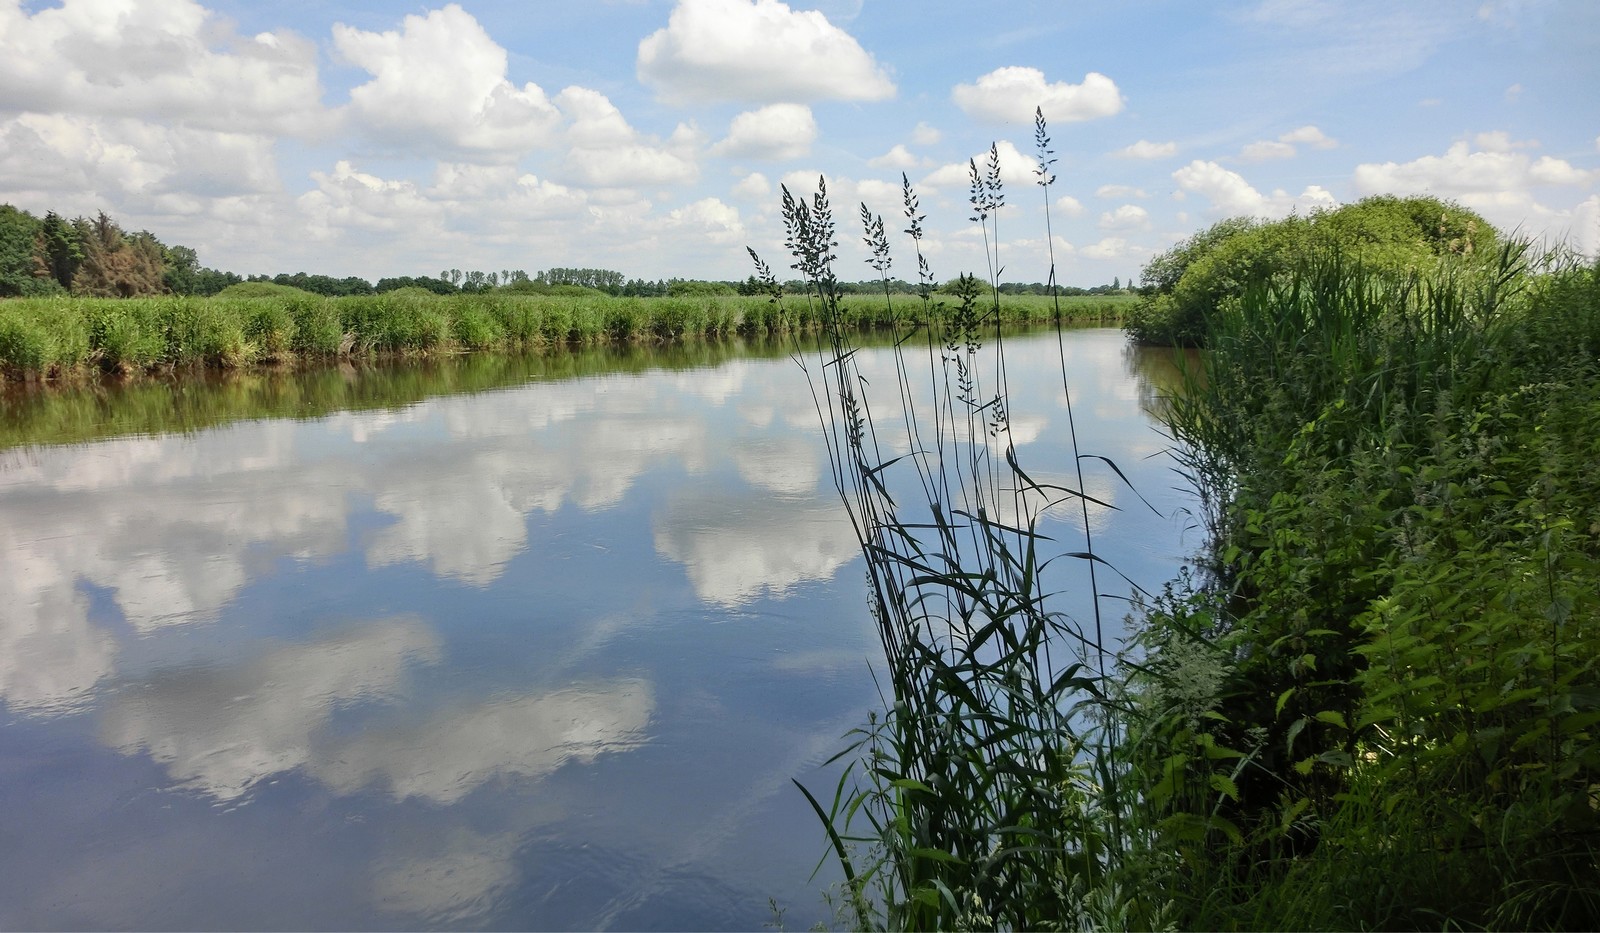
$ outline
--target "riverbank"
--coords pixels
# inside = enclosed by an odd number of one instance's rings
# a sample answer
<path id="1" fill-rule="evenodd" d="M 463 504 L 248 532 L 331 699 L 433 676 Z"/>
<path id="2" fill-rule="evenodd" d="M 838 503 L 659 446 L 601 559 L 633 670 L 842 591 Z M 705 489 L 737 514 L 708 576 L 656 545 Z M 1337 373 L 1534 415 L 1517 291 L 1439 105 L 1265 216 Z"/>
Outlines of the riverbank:
<path id="1" fill-rule="evenodd" d="M 1136 929 L 1590 929 L 1600 918 L 1600 441 L 1600 263 L 1534 255 L 1510 242 L 1490 258 L 1450 259 L 1419 273 L 1376 269 L 1335 248 L 1310 252 L 1206 314 L 1203 346 L 1182 387 L 1160 405 L 1180 474 L 1199 496 L 1190 514 L 1208 535 L 1191 568 L 1158 594 L 1141 593 L 1123 631 L 1097 510 L 1117 501 L 1124 470 L 1076 442 L 1070 393 L 1061 398 L 1075 448 L 1054 477 L 1020 463 L 1010 416 L 1027 408 L 1005 388 L 1003 353 L 972 334 L 952 346 L 934 404 L 901 402 L 927 456 L 902 458 L 880 448 L 848 337 L 821 355 L 818 397 L 835 400 L 824 427 L 841 441 L 834 465 L 843 499 L 857 519 L 895 700 L 852 736 L 857 776 L 826 795 L 806 791 L 846 877 L 848 921 L 854 928 L 1105 927 Z M 1072 581 L 1042 581 L 1057 556 L 1080 562 L 1092 605 L 1073 613 L 1047 608 L 1045 596 L 1071 592 Z M 918 472 L 927 506 L 881 487 L 900 462 Z M 1040 532 L 1049 509 L 1074 516 L 1081 539 Z M 982 411 L 983 418 L 916 420 L 916 411 Z M 1098 480 L 1082 468 L 1103 463 L 1116 475 Z M 1004 468 L 978 454 L 1003 446 Z"/>
<path id="2" fill-rule="evenodd" d="M 1130 713 L 1120 750 L 1133 783 L 1126 801 L 1142 832 L 1128 863 L 1167 900 L 1163 915 L 1182 928 L 1593 928 L 1600 914 L 1600 500 L 1600 263 L 1540 265 L 1515 245 L 1487 267 L 1447 266 L 1419 278 L 1376 275 L 1334 254 L 1318 254 L 1276 282 L 1247 289 L 1236 305 L 1207 319 L 1204 362 L 1168 414 L 1185 470 L 1203 495 L 1212 539 L 1194 589 L 1168 593 L 1148 615 L 1128 672 Z"/>
<path id="3" fill-rule="evenodd" d="M 818 314 L 803 302 L 776 304 L 761 296 L 626 298 L 485 293 L 442 296 L 404 288 L 378 295 L 331 298 L 306 293 L 267 297 L 116 299 L 23 299 L 0 302 L 0 373 L 8 380 L 57 380 L 108 372 L 131 374 L 192 369 L 235 369 L 305 360 L 439 355 L 488 350 L 520 350 L 669 342 L 704 337 L 775 335 L 816 330 Z M 1134 300 L 1127 295 L 1061 298 L 1059 317 L 1050 298 L 1007 295 L 999 304 L 1004 324 L 1118 324 Z M 905 294 L 887 302 L 881 297 L 858 296 L 843 302 L 843 326 L 866 330 L 895 323 L 920 323 L 940 313 L 936 302 L 931 313 L 917 297 Z"/>

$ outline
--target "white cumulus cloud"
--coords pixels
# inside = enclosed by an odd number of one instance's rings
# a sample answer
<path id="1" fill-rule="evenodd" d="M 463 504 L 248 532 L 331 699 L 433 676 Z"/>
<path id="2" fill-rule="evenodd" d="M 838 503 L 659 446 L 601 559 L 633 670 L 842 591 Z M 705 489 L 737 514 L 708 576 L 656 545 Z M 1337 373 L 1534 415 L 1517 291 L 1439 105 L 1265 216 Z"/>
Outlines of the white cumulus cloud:
<path id="1" fill-rule="evenodd" d="M 1315 125 L 1306 125 L 1290 131 L 1278 137 L 1278 141 L 1291 144 L 1302 144 L 1321 149 L 1330 149 L 1338 146 L 1337 140 L 1327 136 Z"/>
<path id="2" fill-rule="evenodd" d="M 1585 205 L 1594 199 L 1564 207 L 1545 204 L 1540 198 L 1562 198 L 1561 189 L 1584 189 L 1600 179 L 1600 170 L 1581 169 L 1562 159 L 1546 156 L 1536 159 L 1500 134 L 1486 134 L 1482 141 L 1495 148 L 1474 150 L 1466 140 L 1453 143 L 1443 155 L 1427 155 L 1408 162 L 1364 163 L 1356 167 L 1353 180 L 1358 193 L 1429 194 L 1451 198 L 1481 213 L 1500 228 L 1519 228 L 1528 235 L 1570 236 L 1582 247 L 1595 241 L 1596 231 L 1585 228 Z M 1536 199 L 1535 189 L 1544 189 Z"/>
<path id="3" fill-rule="evenodd" d="M 694 158 L 701 141 L 698 132 L 692 126 L 680 125 L 671 137 L 664 142 L 640 134 L 630 126 L 610 100 L 599 92 L 579 87 L 568 87 L 554 101 L 572 122 L 566 136 L 570 146 L 563 163 L 566 176 L 577 183 L 599 187 L 623 188 L 688 183 L 698 179 L 698 166 Z"/>
<path id="4" fill-rule="evenodd" d="M 1106 199 L 1133 197 L 1138 198 L 1149 198 L 1149 194 L 1146 190 L 1133 186 L 1118 184 L 1106 184 L 1098 187 L 1095 192 L 1096 197 Z"/>
<path id="5" fill-rule="evenodd" d="M 739 114 L 732 120 L 727 137 L 712 148 L 713 155 L 777 160 L 805 157 L 817 136 L 818 128 L 810 108 L 803 104 L 779 103 Z"/>
<path id="6" fill-rule="evenodd" d="M 1094 259 L 1118 259 L 1141 254 L 1147 251 L 1129 243 L 1124 237 L 1107 237 L 1095 243 L 1085 247 L 1080 252 L 1083 256 Z"/>
<path id="7" fill-rule="evenodd" d="M 893 97 L 896 88 L 888 74 L 856 40 L 816 11 L 798 11 L 777 0 L 679 0 L 666 27 L 641 40 L 637 56 L 637 78 L 655 88 L 663 99 L 674 102 L 733 100 L 776 103 L 822 100 L 880 100 Z"/>
<path id="8" fill-rule="evenodd" d="M 1080 84 L 1061 82 L 1050 83 L 1040 69 L 1018 66 L 1006 66 L 984 75 L 973 84 L 959 84 L 952 90 L 952 99 L 961 110 L 974 119 L 987 123 L 1032 122 L 1037 109 L 1042 109 L 1047 122 L 1075 122 L 1110 116 L 1120 112 L 1124 103 L 1121 93 L 1111 78 L 1096 72 L 1088 72 Z"/>
<path id="9" fill-rule="evenodd" d="M 1037 160 L 1022 153 L 1012 142 L 1002 140 L 995 144 L 994 151 L 998 157 L 1001 181 L 1009 190 L 1034 185 L 1038 179 L 1036 172 L 1038 165 Z M 966 186 L 970 183 L 972 163 L 976 163 L 979 172 L 986 174 L 990 158 L 990 151 L 973 154 L 970 162 L 946 164 L 924 178 L 920 184 L 933 188 L 949 188 Z"/>
<path id="10" fill-rule="evenodd" d="M 348 111 L 353 119 L 377 140 L 413 151 L 420 146 L 452 153 L 508 160 L 551 140 L 562 116 L 540 87 L 530 82 L 519 89 L 507 79 L 507 51 L 492 40 L 475 18 L 455 3 L 422 16 L 406 15 L 400 31 L 368 32 L 340 23 L 333 27 L 333 44 L 342 57 L 373 75 L 371 80 L 352 89 Z"/>
<path id="11" fill-rule="evenodd" d="M 1078 216 L 1082 214 L 1085 209 L 1082 203 L 1077 199 L 1071 196 L 1062 196 L 1055 201 L 1055 206 L 1069 216 Z"/>
<path id="12" fill-rule="evenodd" d="M 1266 196 L 1253 187 L 1240 175 L 1212 161 L 1195 160 L 1172 174 L 1182 192 L 1198 194 L 1208 199 L 1217 212 L 1228 216 L 1245 215 L 1251 216 L 1282 217 L 1293 211 L 1337 206 L 1337 202 L 1327 190 L 1317 185 L 1308 186 L 1298 197 L 1279 189 Z"/>
<path id="13" fill-rule="evenodd" d="M 23 113 L 0 130 L 0 174 L 11 188 L 56 193 L 90 192 L 119 201 L 160 199 L 164 194 L 185 200 L 273 192 L 280 186 L 270 138 L 264 136 L 227 133 L 181 127 L 165 127 L 137 120 Z"/>
<path id="14" fill-rule="evenodd" d="M 1276 140 L 1251 142 L 1244 147 L 1239 155 L 1241 159 L 1248 162 L 1256 162 L 1295 157 L 1298 153 L 1298 146 L 1303 145 L 1318 149 L 1330 149 L 1338 146 L 1338 141 L 1326 135 L 1316 125 L 1305 125 L 1280 135 Z"/>
<path id="15" fill-rule="evenodd" d="M 669 212 L 663 222 L 665 230 L 691 234 L 704 242 L 734 246 L 742 245 L 746 235 L 738 209 L 715 198 L 705 198 Z"/>
<path id="16" fill-rule="evenodd" d="M 764 200 L 772 194 L 772 187 L 770 182 L 764 174 L 753 171 L 736 183 L 733 189 L 733 194 L 738 197 L 750 200 Z"/>
<path id="17" fill-rule="evenodd" d="M 1170 141 L 1162 143 L 1157 143 L 1141 139 L 1135 143 L 1114 152 L 1113 155 L 1124 158 L 1148 160 L 1170 157 L 1176 154 L 1177 146 L 1175 142 Z"/>
<path id="18" fill-rule="evenodd" d="M 1457 141 L 1441 156 L 1424 156 L 1409 162 L 1362 163 L 1354 171 L 1355 186 L 1363 194 L 1388 193 L 1432 193 L 1453 196 L 1481 195 L 1525 188 L 1534 185 L 1583 185 L 1595 180 L 1597 172 L 1578 169 L 1563 160 L 1545 156 L 1535 162 L 1525 152 L 1509 151 L 1473 150 L 1466 141 Z"/>
<path id="19" fill-rule="evenodd" d="M 302 134 L 315 132 L 324 121 L 315 45 L 285 30 L 245 38 L 193 0 L 134 2 L 127 0 L 69 0 L 31 14 L 15 0 L 0 4 L 0 110 L 92 114 L 235 132 L 279 132 Z"/>
<path id="20" fill-rule="evenodd" d="M 1297 154 L 1297 150 L 1292 144 L 1276 141 L 1258 141 L 1246 145 L 1240 153 L 1240 158 L 1249 162 L 1256 162 L 1277 159 L 1290 158 Z"/>
<path id="21" fill-rule="evenodd" d="M 902 144 L 897 144 L 886 153 L 868 160 L 869 165 L 876 168 L 886 168 L 907 170 L 919 167 L 923 163 Z"/>
<path id="22" fill-rule="evenodd" d="M 1540 143 L 1536 140 L 1514 140 L 1506 131 L 1491 131 L 1477 134 L 1472 138 L 1478 148 L 1490 152 L 1508 152 L 1521 149 L 1539 149 Z"/>
<path id="23" fill-rule="evenodd" d="M 1149 229 L 1150 223 L 1148 211 L 1142 207 L 1130 204 L 1124 204 L 1112 211 L 1102 213 L 1098 224 L 1101 229 L 1122 231 Z"/>

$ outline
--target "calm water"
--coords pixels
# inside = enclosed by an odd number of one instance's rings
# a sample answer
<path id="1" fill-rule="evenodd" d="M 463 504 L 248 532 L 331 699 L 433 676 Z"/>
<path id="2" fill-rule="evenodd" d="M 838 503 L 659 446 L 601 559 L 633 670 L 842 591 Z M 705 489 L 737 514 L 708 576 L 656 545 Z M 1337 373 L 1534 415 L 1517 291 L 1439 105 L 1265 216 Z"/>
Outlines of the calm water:
<path id="1" fill-rule="evenodd" d="M 776 898 L 791 930 L 824 918 L 829 869 L 807 882 L 824 848 L 819 824 L 789 779 L 832 787 L 820 765 L 877 702 L 868 667 L 881 652 L 863 603 L 864 569 L 828 478 L 813 402 L 802 371 L 786 356 L 705 351 L 663 355 L 661 370 L 633 355 L 556 363 L 492 358 L 417 366 L 6 399 L 0 476 L 0 928 L 760 928 Z M 1084 449 L 1114 458 L 1164 516 L 1143 508 L 1106 473 L 1090 492 L 1129 507 L 1093 515 L 1099 547 L 1123 572 L 1153 588 L 1171 576 L 1187 547 L 1182 495 L 1144 409 L 1163 363 L 1130 352 L 1116 330 L 1070 332 L 1066 351 Z M 1014 439 L 1025 467 L 1066 469 L 1055 336 L 1010 341 Z M 863 369 L 888 373 L 882 350 L 865 352 Z"/>

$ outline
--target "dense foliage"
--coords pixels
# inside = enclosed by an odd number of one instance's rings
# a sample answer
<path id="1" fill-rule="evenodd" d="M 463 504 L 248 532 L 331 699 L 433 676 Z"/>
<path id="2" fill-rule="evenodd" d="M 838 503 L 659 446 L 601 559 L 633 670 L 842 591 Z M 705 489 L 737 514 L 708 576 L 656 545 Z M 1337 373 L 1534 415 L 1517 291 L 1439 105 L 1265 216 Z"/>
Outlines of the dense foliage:
<path id="1" fill-rule="evenodd" d="M 1244 288 L 1228 313 L 1208 318 L 1206 363 L 1172 409 L 1172 425 L 1212 509 L 1213 543 L 1203 587 L 1170 595 L 1149 618 L 1139 663 L 1130 667 L 1128 761 L 1147 832 L 1139 864 L 1179 906 L 1180 926 L 1331 928 L 1594 928 L 1600 917 L 1600 495 L 1600 265 L 1566 264 L 1530 271 L 1524 246 L 1503 243 L 1486 261 L 1457 260 L 1396 277 L 1390 264 L 1333 249 L 1302 257 L 1283 276 Z"/>
<path id="2" fill-rule="evenodd" d="M 1473 212 L 1435 198 L 1375 196 L 1350 205 L 1272 222 L 1232 217 L 1198 233 L 1149 261 L 1141 274 L 1146 299 L 1131 317 L 1127 328 L 1136 341 L 1153 344 L 1195 346 L 1205 342 L 1208 316 L 1226 313 L 1246 289 L 1283 276 L 1315 255 L 1335 250 L 1373 271 L 1399 274 L 1428 272 L 1444 259 L 1492 258 L 1498 239 L 1493 227 Z"/>

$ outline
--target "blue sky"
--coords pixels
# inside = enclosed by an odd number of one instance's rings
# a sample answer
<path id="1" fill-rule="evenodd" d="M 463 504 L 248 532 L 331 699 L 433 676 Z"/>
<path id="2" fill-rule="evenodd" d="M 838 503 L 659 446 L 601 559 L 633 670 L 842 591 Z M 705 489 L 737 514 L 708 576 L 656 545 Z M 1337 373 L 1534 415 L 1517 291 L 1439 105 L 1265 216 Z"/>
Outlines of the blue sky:
<path id="1" fill-rule="evenodd" d="M 1044 107 L 1058 161 L 1049 199 L 1059 279 L 1086 286 L 1132 277 L 1151 255 L 1224 216 L 1300 213 L 1381 193 L 1429 193 L 1461 201 L 1502 226 L 1600 251 L 1600 5 L 1590 0 L 971 3 L 858 0 L 680 0 L 416 3 L 192 0 L 0 0 L 0 200 L 39 213 L 88 214 L 104 209 L 124 224 L 197 249 L 203 264 L 243 273 L 298 271 L 363 276 L 596 265 L 639 277 L 744 278 L 747 244 L 784 267 L 778 186 L 806 191 L 825 174 L 840 220 L 842 277 L 868 277 L 855 220 L 861 200 L 899 227 L 901 173 L 912 179 L 928 218 L 927 253 L 939 278 L 985 268 L 976 227 L 967 220 L 965 163 L 998 143 L 1009 189 L 999 229 L 1006 280 L 1041 281 L 1048 272 L 1043 192 L 1032 184 L 1033 108 Z M 896 238 L 897 274 L 913 277 L 908 243 Z"/>

